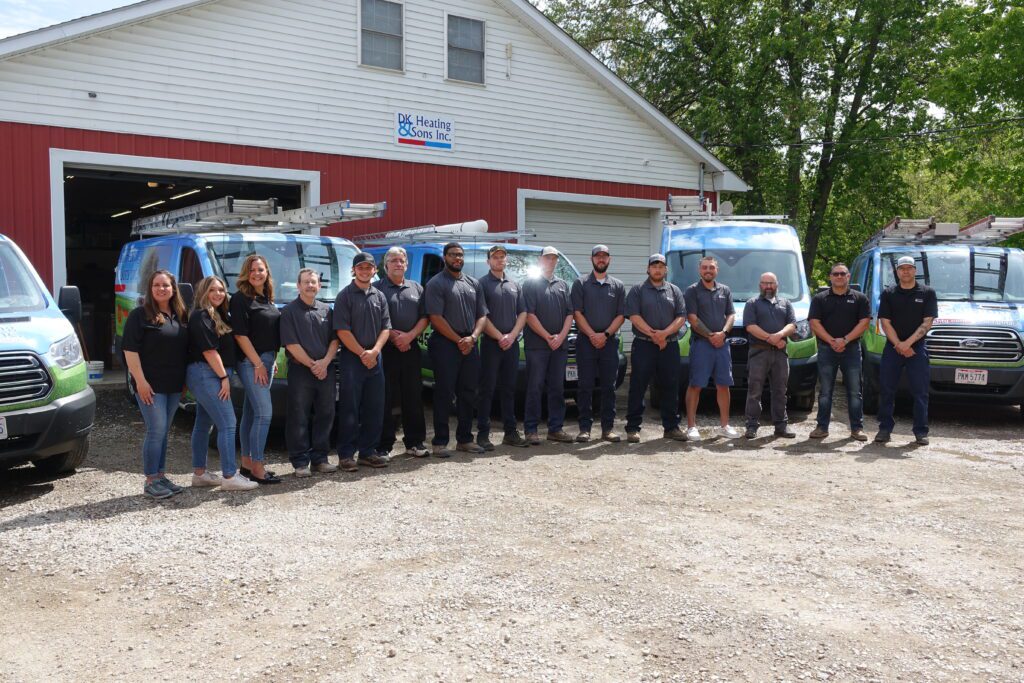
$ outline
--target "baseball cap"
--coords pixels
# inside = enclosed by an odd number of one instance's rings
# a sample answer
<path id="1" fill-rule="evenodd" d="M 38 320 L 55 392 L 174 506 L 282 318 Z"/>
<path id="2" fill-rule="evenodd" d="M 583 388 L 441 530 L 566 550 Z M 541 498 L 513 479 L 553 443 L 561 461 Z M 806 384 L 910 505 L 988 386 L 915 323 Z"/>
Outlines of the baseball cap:
<path id="1" fill-rule="evenodd" d="M 372 254 L 365 252 L 359 252 L 354 256 L 352 266 L 354 267 L 358 266 L 364 263 L 370 263 L 376 266 L 375 260 Z"/>
<path id="2" fill-rule="evenodd" d="M 916 267 L 915 259 L 911 256 L 903 256 L 898 259 L 897 264 L 897 268 L 904 266 L 909 266 Z"/>
<path id="3" fill-rule="evenodd" d="M 507 249 L 504 245 L 496 244 L 489 248 L 487 253 L 488 257 L 499 251 L 505 252 L 507 255 Z"/>
<path id="4" fill-rule="evenodd" d="M 602 244 L 598 244 L 593 247 L 592 252 L 592 257 L 600 253 L 610 254 L 610 250 L 606 245 Z"/>
<path id="5" fill-rule="evenodd" d="M 541 252 L 541 256 L 555 255 L 559 255 L 558 251 L 555 247 L 551 246 L 545 246 Z"/>
<path id="6" fill-rule="evenodd" d="M 664 255 L 659 253 L 655 253 L 650 256 L 648 262 L 649 265 L 659 263 L 667 265 L 667 261 Z"/>

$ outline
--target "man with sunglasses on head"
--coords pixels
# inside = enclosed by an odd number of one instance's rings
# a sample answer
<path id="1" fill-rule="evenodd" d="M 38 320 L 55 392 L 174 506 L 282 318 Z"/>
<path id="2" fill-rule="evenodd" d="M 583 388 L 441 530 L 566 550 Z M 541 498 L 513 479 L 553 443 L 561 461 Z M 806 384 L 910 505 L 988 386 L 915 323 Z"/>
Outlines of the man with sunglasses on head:
<path id="1" fill-rule="evenodd" d="M 842 369 L 847 396 L 851 438 L 864 442 L 868 438 L 863 429 L 863 409 L 861 379 L 862 356 L 860 339 L 867 329 L 870 319 L 870 304 L 865 294 L 850 288 L 850 272 L 845 263 L 835 263 L 830 270 L 830 288 L 815 295 L 810 302 L 809 324 L 817 340 L 817 362 L 819 389 L 817 427 L 809 434 L 812 439 L 823 439 L 828 436 L 835 382 L 838 370 Z"/>

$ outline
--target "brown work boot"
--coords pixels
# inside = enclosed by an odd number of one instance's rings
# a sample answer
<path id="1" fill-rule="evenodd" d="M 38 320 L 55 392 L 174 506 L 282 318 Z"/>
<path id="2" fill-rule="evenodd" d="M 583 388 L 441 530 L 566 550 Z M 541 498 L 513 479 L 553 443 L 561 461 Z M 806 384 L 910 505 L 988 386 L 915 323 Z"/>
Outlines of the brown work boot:
<path id="1" fill-rule="evenodd" d="M 678 428 L 673 428 L 675 429 L 665 430 L 663 434 L 663 438 L 678 441 L 684 441 L 684 442 L 688 440 L 686 434 Z"/>
<path id="2" fill-rule="evenodd" d="M 583 443 L 589 442 L 591 439 L 591 435 L 589 431 L 580 431 L 578 435 L 576 436 L 575 441 Z"/>
<path id="3" fill-rule="evenodd" d="M 613 443 L 618 443 L 622 440 L 619 434 L 612 430 L 602 431 L 602 440 Z"/>
<path id="4" fill-rule="evenodd" d="M 627 443 L 640 443 L 640 435 L 639 431 L 627 431 Z"/>
<path id="5" fill-rule="evenodd" d="M 856 430 L 851 430 L 850 435 L 851 438 L 858 441 L 867 441 L 869 437 L 862 429 L 854 429 Z"/>
<path id="6" fill-rule="evenodd" d="M 826 438 L 829 434 L 828 430 L 824 429 L 819 426 L 814 429 L 809 435 L 810 438 L 815 439 L 822 439 Z"/>
<path id="7" fill-rule="evenodd" d="M 547 434 L 547 440 L 562 443 L 571 443 L 575 440 L 564 431 L 557 431 L 553 432 L 549 431 Z"/>

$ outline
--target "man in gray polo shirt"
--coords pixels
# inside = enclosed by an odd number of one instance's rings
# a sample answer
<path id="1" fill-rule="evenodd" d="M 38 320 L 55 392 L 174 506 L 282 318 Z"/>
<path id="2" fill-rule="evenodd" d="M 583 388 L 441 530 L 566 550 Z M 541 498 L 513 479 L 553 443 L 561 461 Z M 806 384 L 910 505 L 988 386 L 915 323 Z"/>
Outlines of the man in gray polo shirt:
<path id="1" fill-rule="evenodd" d="M 507 248 L 497 243 L 488 250 L 489 272 L 480 279 L 488 313 L 480 348 L 481 359 L 480 400 L 477 412 L 478 427 L 477 444 L 487 452 L 495 449 L 489 438 L 491 413 L 495 391 L 499 394 L 504 433 L 503 444 L 524 448 L 529 445 L 518 431 L 515 413 L 515 395 L 520 356 L 519 336 L 525 325 L 527 316 L 521 286 L 506 277 Z"/>
<path id="2" fill-rule="evenodd" d="M 339 373 L 340 395 L 338 407 L 337 433 L 340 467 L 348 472 L 357 469 L 355 458 L 358 449 L 359 463 L 377 468 L 386 467 L 388 461 L 377 453 L 382 425 L 384 404 L 384 376 L 381 366 L 381 352 L 390 335 L 391 323 L 386 297 L 371 284 L 376 268 L 373 255 L 361 251 L 353 259 L 354 280 L 337 295 L 334 310 L 334 328 L 344 348 L 339 355 Z"/>
<path id="3" fill-rule="evenodd" d="M 565 411 L 564 384 L 568 353 L 565 344 L 572 322 L 572 309 L 569 285 L 554 274 L 560 253 L 553 246 L 547 246 L 541 251 L 540 264 L 542 272 L 540 277 L 530 279 L 524 285 L 524 297 L 527 311 L 526 354 L 527 385 L 524 426 L 527 440 L 531 445 L 540 445 L 538 427 L 541 415 L 541 397 L 546 386 L 548 402 L 548 440 L 559 442 L 573 442 L 572 438 L 563 431 Z"/>
<path id="4" fill-rule="evenodd" d="M 487 309 L 483 293 L 477 280 L 463 273 L 465 254 L 463 247 L 456 241 L 445 245 L 443 252 L 445 268 L 431 279 L 425 287 L 426 309 L 433 331 L 428 341 L 428 350 L 432 363 L 435 383 L 433 393 L 434 422 L 433 453 L 435 457 L 446 458 L 452 456 L 447 447 L 450 433 L 449 420 L 453 398 L 456 402 L 457 418 L 456 441 L 458 450 L 474 454 L 483 452 L 482 448 L 473 442 L 472 421 L 480 375 L 480 359 L 477 342 L 486 324 Z"/>
<path id="5" fill-rule="evenodd" d="M 623 283 L 607 273 L 611 260 L 609 248 L 603 244 L 592 247 L 592 272 L 574 282 L 571 288 L 571 297 L 578 331 L 576 351 L 578 374 L 577 404 L 580 430 L 575 440 L 582 442 L 589 441 L 593 423 L 592 402 L 595 384 L 599 381 L 602 440 L 618 443 L 622 438 L 614 432 L 615 410 L 615 383 L 618 371 L 618 332 L 625 319 L 625 289 Z"/>
<path id="6" fill-rule="evenodd" d="M 281 343 L 285 347 L 288 364 L 286 444 L 296 477 L 311 477 L 311 470 L 326 473 L 337 471 L 337 466 L 329 463 L 330 433 L 335 417 L 336 387 L 336 370 L 334 360 L 339 347 L 339 340 L 331 332 L 331 306 L 317 298 L 321 288 L 319 275 L 314 269 L 304 268 L 298 274 L 299 296 L 283 308 L 280 320 Z"/>
<path id="7" fill-rule="evenodd" d="M 777 277 L 770 271 L 760 275 L 760 296 L 750 298 L 745 304 L 743 322 L 749 339 L 748 370 L 748 385 L 745 414 L 746 418 L 745 438 L 752 439 L 756 436 L 762 409 L 761 398 L 766 379 L 770 382 L 771 412 L 776 436 L 792 438 L 797 435 L 789 428 L 786 409 L 789 366 L 786 339 L 796 332 L 794 308 L 788 299 L 777 297 L 778 283 Z"/>

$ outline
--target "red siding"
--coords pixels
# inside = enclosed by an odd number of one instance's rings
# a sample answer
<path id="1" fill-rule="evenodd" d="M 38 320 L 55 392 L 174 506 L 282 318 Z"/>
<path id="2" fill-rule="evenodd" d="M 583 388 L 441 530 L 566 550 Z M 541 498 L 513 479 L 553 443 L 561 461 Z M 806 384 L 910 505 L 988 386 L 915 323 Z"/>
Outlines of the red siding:
<path id="1" fill-rule="evenodd" d="M 347 224 L 330 232 L 349 236 L 395 228 L 455 222 L 484 218 L 493 230 L 515 230 L 517 219 L 517 192 L 519 188 L 595 195 L 664 200 L 668 194 L 695 194 L 692 190 L 437 165 L 283 150 L 0 122 L 0 231 L 14 239 L 31 258 L 45 282 L 52 282 L 51 235 L 49 176 L 49 149 L 56 148 L 84 151 L 317 171 L 321 173 L 321 203 L 345 199 L 355 202 L 388 201 L 388 209 L 384 218 Z"/>

